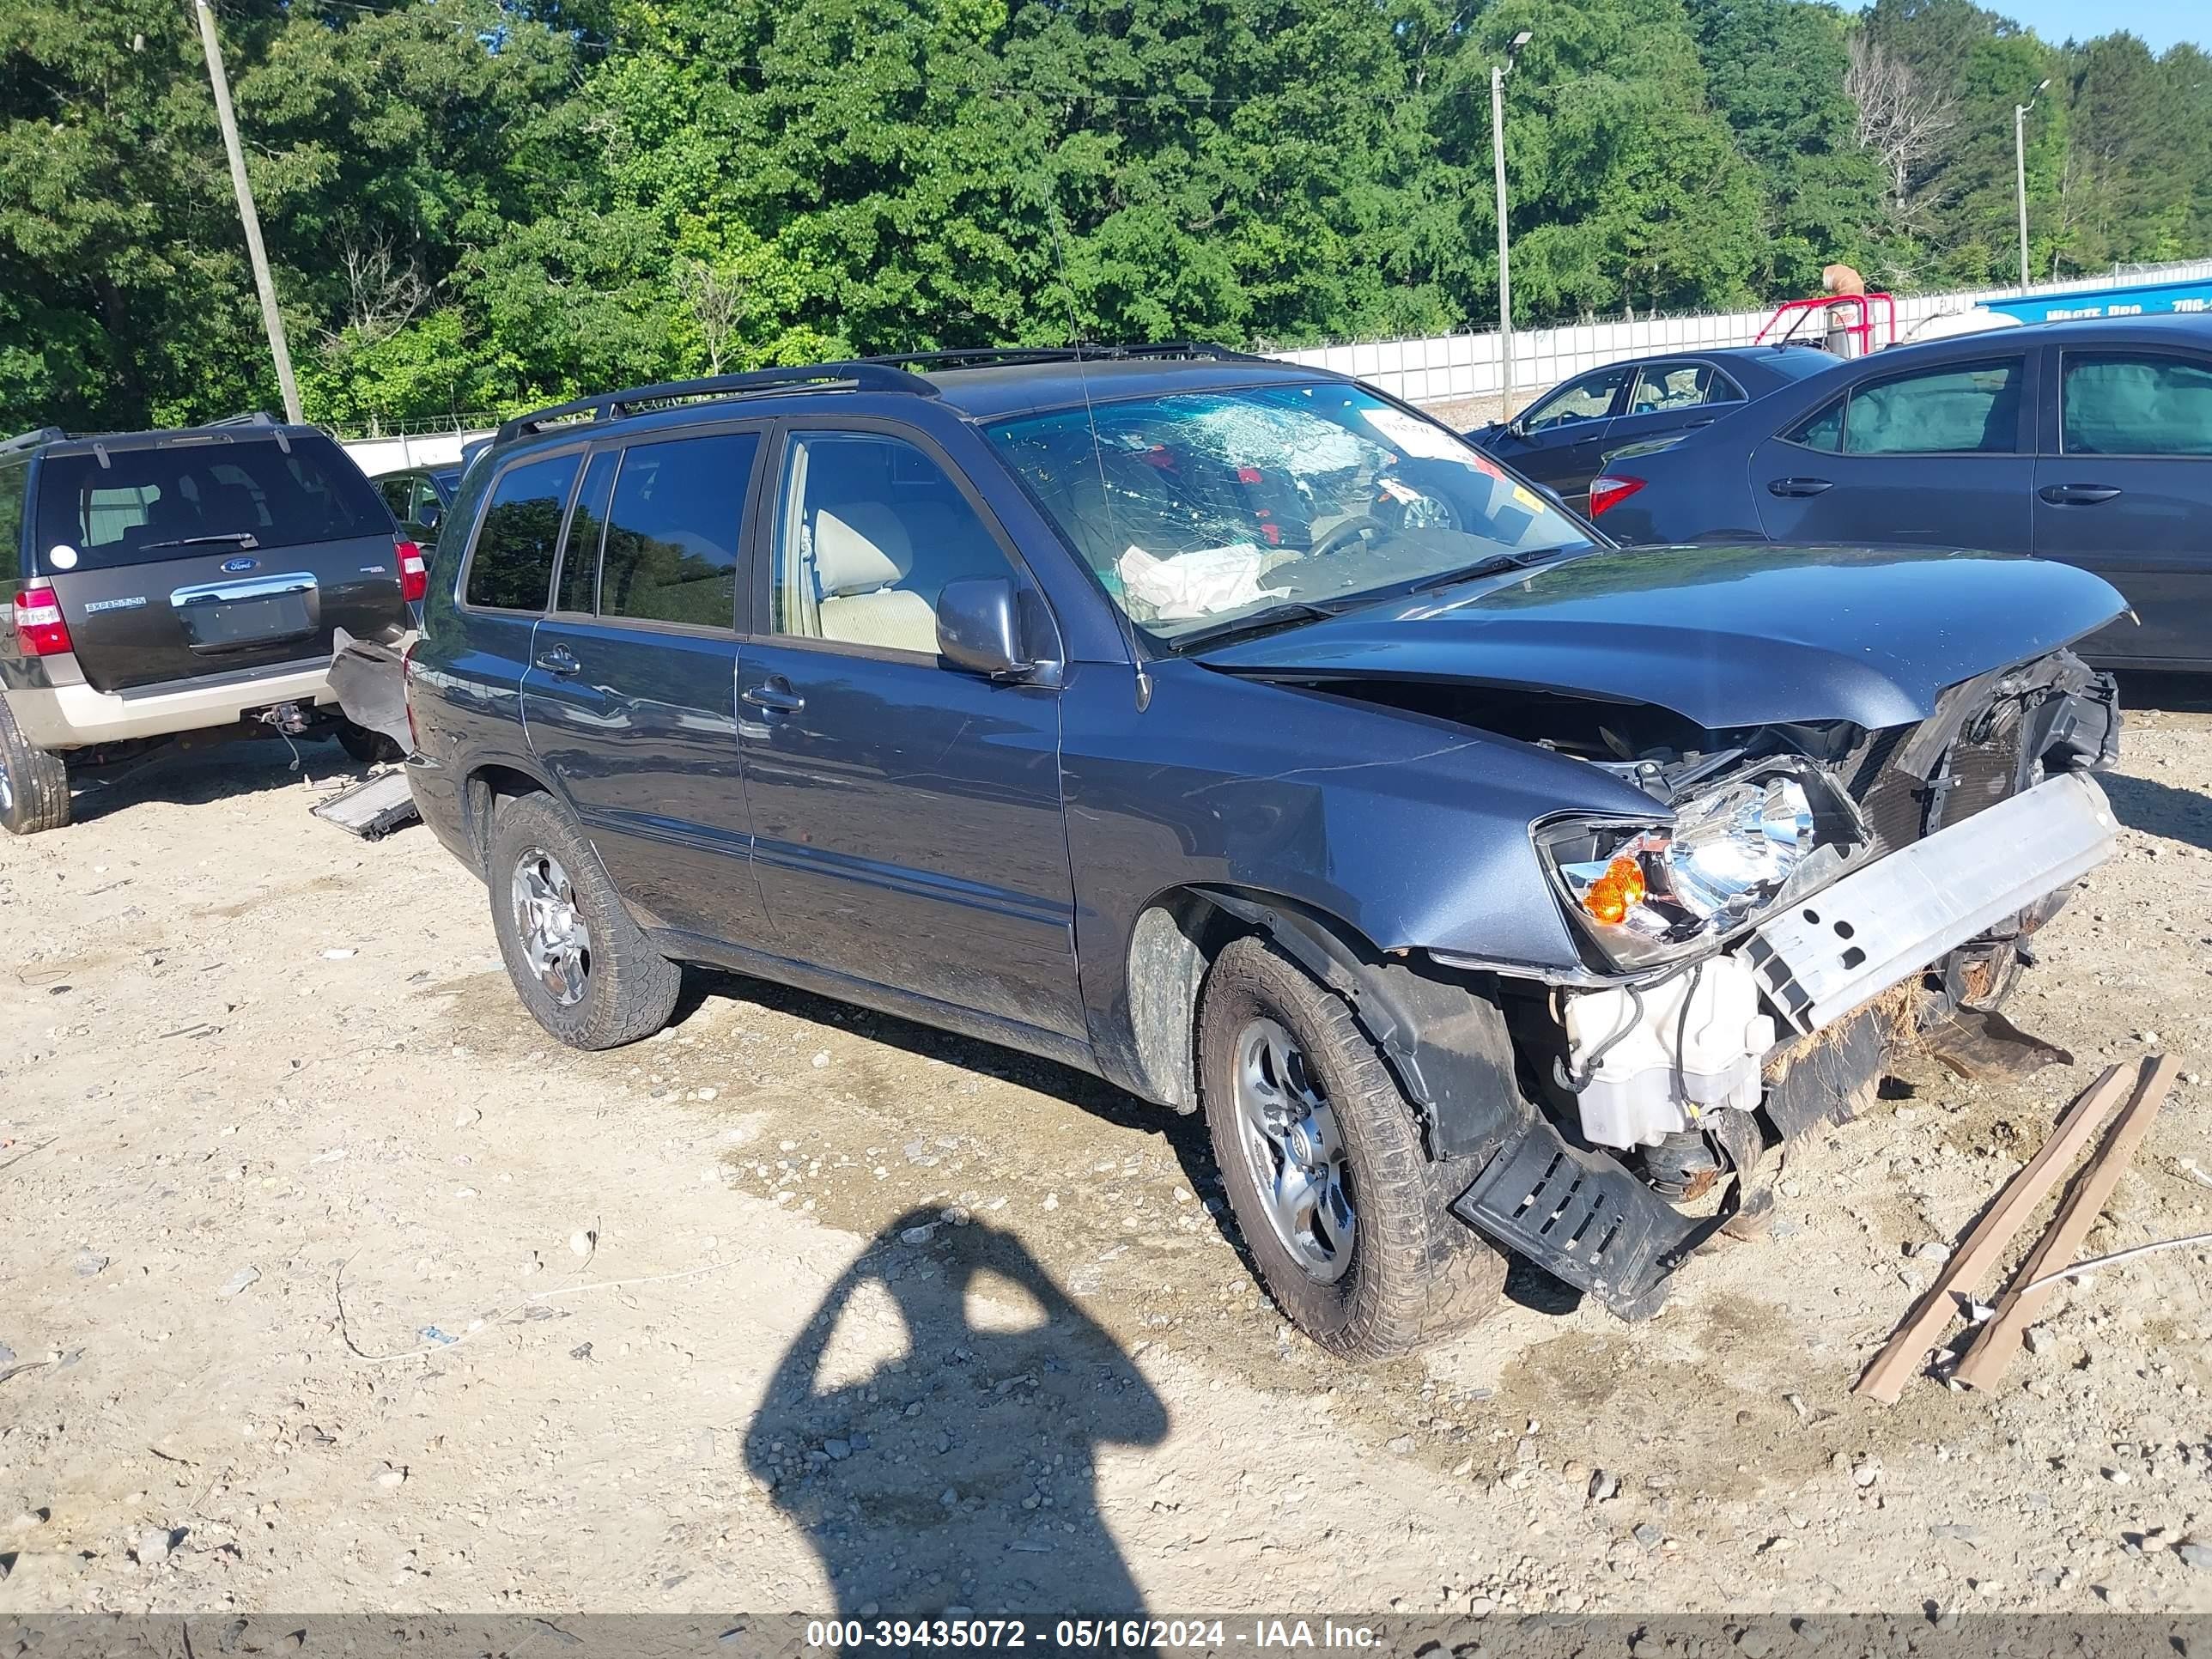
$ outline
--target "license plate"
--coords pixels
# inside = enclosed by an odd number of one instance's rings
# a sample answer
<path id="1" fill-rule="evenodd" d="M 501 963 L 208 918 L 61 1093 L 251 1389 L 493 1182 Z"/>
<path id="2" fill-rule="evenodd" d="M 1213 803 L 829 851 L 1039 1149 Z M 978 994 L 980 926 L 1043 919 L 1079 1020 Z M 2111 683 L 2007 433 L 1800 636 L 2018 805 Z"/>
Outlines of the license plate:
<path id="1" fill-rule="evenodd" d="M 297 572 L 181 587 L 170 593 L 170 604 L 189 644 L 196 650 L 219 650 L 280 642 L 315 634 L 318 622 L 317 583 L 312 572 Z"/>
<path id="2" fill-rule="evenodd" d="M 225 647 L 277 641 L 313 633 L 314 627 L 306 594 L 295 592 L 263 598 L 230 601 L 203 600 L 180 608 L 179 613 L 191 643 L 200 647 Z"/>

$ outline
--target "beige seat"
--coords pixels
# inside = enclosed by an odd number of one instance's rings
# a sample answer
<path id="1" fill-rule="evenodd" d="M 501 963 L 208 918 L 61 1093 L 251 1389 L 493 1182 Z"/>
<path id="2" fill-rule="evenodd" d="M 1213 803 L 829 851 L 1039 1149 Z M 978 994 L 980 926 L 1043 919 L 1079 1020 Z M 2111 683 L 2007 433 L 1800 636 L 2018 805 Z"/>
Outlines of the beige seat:
<path id="1" fill-rule="evenodd" d="M 820 638 L 934 655 L 937 650 L 936 618 L 933 605 L 921 594 L 894 586 L 911 572 L 913 560 L 908 533 L 897 515 L 881 504 L 860 502 L 816 512 L 811 547 Z"/>

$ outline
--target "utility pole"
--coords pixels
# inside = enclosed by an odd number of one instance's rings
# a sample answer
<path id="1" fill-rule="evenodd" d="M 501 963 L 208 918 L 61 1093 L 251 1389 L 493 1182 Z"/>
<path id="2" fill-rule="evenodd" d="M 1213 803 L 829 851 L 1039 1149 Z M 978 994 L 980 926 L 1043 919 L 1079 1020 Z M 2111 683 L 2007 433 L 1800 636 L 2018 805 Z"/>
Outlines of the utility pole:
<path id="1" fill-rule="evenodd" d="M 2021 289 L 2025 291 L 2030 284 L 2029 248 L 2027 196 L 2026 191 L 2024 128 L 2026 116 L 2033 107 L 2039 97 L 2051 83 L 2047 76 L 2033 89 L 2027 104 L 2015 106 L 2015 149 L 2020 279 Z"/>
<path id="2" fill-rule="evenodd" d="M 262 314 L 289 422 L 303 423 L 303 416 L 278 303 L 245 163 L 210 0 L 194 0 L 197 19 L 258 295 Z"/>
<path id="3" fill-rule="evenodd" d="M 1533 36 L 1525 29 L 1515 35 L 1508 46 L 1505 64 L 1492 65 L 1491 77 L 1494 177 L 1498 258 L 1499 342 L 1503 382 L 1501 419 L 1510 420 L 1513 416 L 1514 373 L 1510 297 L 1510 250 L 1504 120 L 1504 81 L 1518 54 Z"/>

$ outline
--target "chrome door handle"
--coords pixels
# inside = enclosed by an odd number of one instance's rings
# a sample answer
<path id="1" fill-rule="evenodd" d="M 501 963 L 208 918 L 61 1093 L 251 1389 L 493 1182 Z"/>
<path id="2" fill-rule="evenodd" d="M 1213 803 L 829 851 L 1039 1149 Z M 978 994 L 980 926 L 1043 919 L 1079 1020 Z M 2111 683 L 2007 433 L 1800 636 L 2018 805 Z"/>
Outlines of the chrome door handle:
<path id="1" fill-rule="evenodd" d="M 2044 501 L 2055 505 L 2094 505 L 2112 500 L 2123 493 L 2118 487 L 2088 484 L 2054 484 L 2043 487 L 2038 493 Z"/>
<path id="2" fill-rule="evenodd" d="M 1774 479 L 1766 485 L 1771 495 L 1785 498 L 1802 498 L 1816 495 L 1833 487 L 1832 481 L 1820 478 L 1798 477 Z"/>
<path id="3" fill-rule="evenodd" d="M 534 657 L 534 666 L 557 677 L 567 678 L 580 672 L 582 664 L 566 647 L 555 647 Z"/>
<path id="4" fill-rule="evenodd" d="M 802 711 L 805 706 L 804 698 L 794 692 L 787 682 L 779 678 L 774 678 L 740 694 L 740 701 L 754 708 L 770 714 L 793 714 Z"/>

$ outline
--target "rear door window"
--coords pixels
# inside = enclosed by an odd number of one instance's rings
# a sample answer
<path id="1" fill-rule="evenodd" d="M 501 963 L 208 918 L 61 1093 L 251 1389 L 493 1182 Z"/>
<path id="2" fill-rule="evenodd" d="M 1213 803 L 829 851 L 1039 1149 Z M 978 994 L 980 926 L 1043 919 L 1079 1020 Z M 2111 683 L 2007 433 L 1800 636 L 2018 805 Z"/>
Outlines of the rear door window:
<path id="1" fill-rule="evenodd" d="M 37 548 L 48 568 L 98 568 L 204 555 L 224 547 L 276 549 L 373 536 L 389 538 L 392 523 L 382 499 L 353 464 L 328 441 L 294 435 L 287 447 L 271 440 L 183 443 L 149 448 L 109 448 L 104 467 L 98 454 L 46 455 L 40 464 L 37 495 Z M 70 550 L 58 564 L 52 557 L 56 546 Z"/>
<path id="2" fill-rule="evenodd" d="M 738 550 L 759 434 L 744 431 L 633 445 L 623 451 L 612 497 L 600 568 L 599 608 L 602 617 L 727 629 L 734 628 Z"/>
<path id="3" fill-rule="evenodd" d="M 2067 352 L 2062 375 L 2063 448 L 2067 454 L 2124 457 L 2212 457 L 2212 363 L 2156 354 L 2094 354 Z"/>
<path id="4" fill-rule="evenodd" d="M 581 459 L 573 453 L 520 465 L 507 471 L 495 483 L 469 566 L 465 592 L 467 604 L 481 608 L 542 612 L 548 604 L 562 516 Z"/>
<path id="5" fill-rule="evenodd" d="M 592 456 L 574 508 L 571 514 L 560 568 L 559 589 L 555 607 L 556 611 L 588 616 L 596 610 L 602 538 L 620 453 L 607 450 Z"/>

